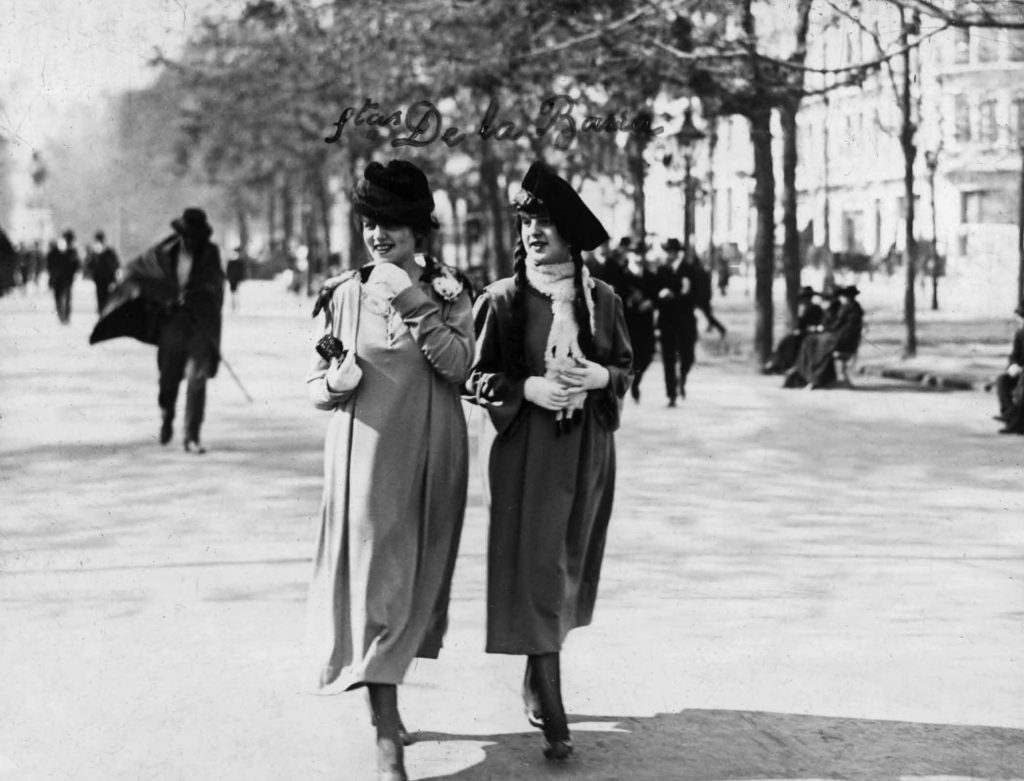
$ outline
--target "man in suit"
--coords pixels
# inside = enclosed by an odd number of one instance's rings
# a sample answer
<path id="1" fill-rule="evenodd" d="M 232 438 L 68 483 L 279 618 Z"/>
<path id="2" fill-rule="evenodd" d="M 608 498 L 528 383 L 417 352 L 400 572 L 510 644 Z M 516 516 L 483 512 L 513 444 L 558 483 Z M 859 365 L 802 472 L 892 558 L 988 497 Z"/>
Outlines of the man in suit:
<path id="1" fill-rule="evenodd" d="M 105 235 L 103 231 L 96 231 L 94 238 L 94 242 L 89 251 L 85 264 L 86 271 L 92 278 L 96 288 L 97 310 L 101 315 L 105 308 L 116 279 L 120 263 L 116 253 L 105 241 Z"/>
<path id="2" fill-rule="evenodd" d="M 200 454 L 206 452 L 200 443 L 200 430 L 204 417 L 207 379 L 215 376 L 220 358 L 219 350 L 225 277 L 218 246 L 210 241 L 213 231 L 203 210 L 188 207 L 181 217 L 171 222 L 176 235 L 165 254 L 170 280 L 176 287 L 176 297 L 161 318 L 158 337 L 159 399 L 162 415 L 160 441 L 164 446 L 172 439 L 177 395 L 182 378 L 186 380 L 185 427 L 184 447 L 187 452 Z"/>
<path id="3" fill-rule="evenodd" d="M 694 297 L 697 281 L 692 263 L 683 256 L 681 243 L 674 237 L 661 244 L 666 257 L 656 273 L 658 324 L 668 406 L 675 407 L 678 396 L 684 398 L 687 378 L 695 360 L 695 345 L 698 337 Z"/>
<path id="4" fill-rule="evenodd" d="M 1014 336 L 1007 367 L 995 382 L 1000 406 L 1000 414 L 996 417 L 1005 424 L 999 434 L 1024 434 L 1024 299 L 1018 305 L 1015 311 L 1018 327 Z"/>
<path id="5" fill-rule="evenodd" d="M 66 324 L 70 321 L 72 305 L 72 289 L 75 277 L 81 268 L 81 260 L 75 242 L 75 233 L 69 229 L 62 234 L 62 243 L 53 246 L 47 256 L 47 263 L 50 287 L 53 291 L 58 317 L 61 323 Z"/>

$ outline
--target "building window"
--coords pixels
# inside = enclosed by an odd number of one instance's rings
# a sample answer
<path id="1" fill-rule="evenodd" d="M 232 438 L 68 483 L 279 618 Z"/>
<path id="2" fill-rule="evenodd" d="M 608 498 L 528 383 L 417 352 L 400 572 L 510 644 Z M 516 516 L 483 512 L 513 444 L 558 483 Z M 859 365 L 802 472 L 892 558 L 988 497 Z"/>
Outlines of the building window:
<path id="1" fill-rule="evenodd" d="M 1015 224 L 1017 217 L 1016 194 L 1009 191 L 997 190 L 961 192 L 961 222 L 967 224 Z"/>
<path id="2" fill-rule="evenodd" d="M 1013 98 L 1011 104 L 1011 112 L 1009 129 L 1013 142 L 1020 144 L 1024 144 L 1024 95 L 1018 95 Z"/>
<path id="3" fill-rule="evenodd" d="M 1007 30 L 1008 40 L 1008 56 L 1009 60 L 1019 62 L 1024 60 L 1024 29 L 1011 29 Z"/>
<path id="4" fill-rule="evenodd" d="M 979 141 L 990 144 L 995 143 L 998 139 L 998 126 L 996 120 L 996 113 L 997 103 L 995 99 L 986 99 L 979 106 Z"/>
<path id="5" fill-rule="evenodd" d="M 997 61 L 999 54 L 999 44 L 998 31 L 993 29 L 986 29 L 976 33 L 974 37 L 976 41 L 977 51 L 977 60 L 982 63 L 987 63 Z"/>
<path id="6" fill-rule="evenodd" d="M 955 133 L 954 137 L 957 142 L 967 142 L 971 141 L 970 108 L 966 95 L 957 95 L 955 99 L 954 110 Z"/>
<path id="7" fill-rule="evenodd" d="M 970 60 L 970 28 L 957 28 L 954 32 L 954 56 L 953 60 L 955 64 L 967 64 Z"/>

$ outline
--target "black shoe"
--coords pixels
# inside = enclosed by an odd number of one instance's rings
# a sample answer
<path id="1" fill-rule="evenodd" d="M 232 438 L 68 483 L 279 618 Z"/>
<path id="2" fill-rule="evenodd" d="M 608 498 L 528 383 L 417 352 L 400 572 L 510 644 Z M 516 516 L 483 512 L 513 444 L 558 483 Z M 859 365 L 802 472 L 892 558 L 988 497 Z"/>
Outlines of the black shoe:
<path id="1" fill-rule="evenodd" d="M 549 760 L 556 761 L 565 761 L 571 756 L 574 750 L 571 739 L 565 738 L 565 739 L 552 741 L 546 740 L 543 751 L 544 756 Z"/>
<path id="2" fill-rule="evenodd" d="M 170 442 L 173 437 L 173 419 L 164 416 L 161 426 L 159 437 L 160 444 L 165 446 Z"/>
<path id="3" fill-rule="evenodd" d="M 630 388 L 630 392 L 634 401 L 639 402 L 640 400 L 640 391 L 638 386 L 634 384 Z"/>
<path id="4" fill-rule="evenodd" d="M 677 405 L 676 398 L 672 397 L 670 398 L 669 398 L 667 406 L 671 408 L 676 407 Z"/>
<path id="5" fill-rule="evenodd" d="M 999 422 L 1006 422 L 1006 418 L 1004 415 L 1000 414 L 998 415 L 994 415 L 993 414 L 992 419 Z"/>
<path id="6" fill-rule="evenodd" d="M 197 439 L 186 439 L 184 443 L 184 448 L 185 452 L 194 454 L 201 455 L 206 453 L 206 449 L 201 445 Z"/>
<path id="7" fill-rule="evenodd" d="M 1022 433 L 1011 427 L 1005 427 L 997 432 L 1000 434 L 1015 434 Z"/>

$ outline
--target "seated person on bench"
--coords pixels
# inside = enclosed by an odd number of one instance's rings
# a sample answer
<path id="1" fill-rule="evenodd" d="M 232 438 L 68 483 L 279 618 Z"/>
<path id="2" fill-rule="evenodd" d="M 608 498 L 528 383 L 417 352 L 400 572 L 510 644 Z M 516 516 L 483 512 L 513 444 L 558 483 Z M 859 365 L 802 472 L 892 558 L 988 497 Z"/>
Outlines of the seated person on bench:
<path id="1" fill-rule="evenodd" d="M 1018 327 L 1014 337 L 1007 368 L 996 380 L 996 386 L 1000 407 L 1000 414 L 996 417 L 1006 425 L 998 433 L 1005 434 L 1015 433 L 1024 435 L 1024 299 L 1018 305 L 1015 311 L 1018 321 Z"/>
<path id="2" fill-rule="evenodd" d="M 836 357 L 845 363 L 858 351 L 862 333 L 864 312 L 856 299 L 860 292 L 855 285 L 836 289 L 840 304 L 836 318 L 820 333 L 809 334 L 802 342 L 794 367 L 787 373 L 784 384 L 787 388 L 809 386 L 813 389 L 834 385 L 838 381 L 835 366 Z"/>
<path id="3" fill-rule="evenodd" d="M 817 295 L 813 288 L 806 286 L 799 291 L 796 326 L 792 331 L 781 338 L 773 354 L 764 367 L 764 373 L 772 373 L 783 374 L 793 367 L 800 347 L 806 335 L 815 331 L 823 324 L 824 311 L 814 300 Z"/>

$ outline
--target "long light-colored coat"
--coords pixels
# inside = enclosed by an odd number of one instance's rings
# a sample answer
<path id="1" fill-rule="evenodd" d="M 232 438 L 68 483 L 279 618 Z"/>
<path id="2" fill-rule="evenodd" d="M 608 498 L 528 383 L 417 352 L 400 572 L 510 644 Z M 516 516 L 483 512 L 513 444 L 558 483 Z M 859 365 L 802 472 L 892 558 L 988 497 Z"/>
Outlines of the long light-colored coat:
<path id="1" fill-rule="evenodd" d="M 465 508 L 468 476 L 468 443 L 459 390 L 473 359 L 472 311 L 468 294 L 463 290 L 453 302 L 445 301 L 428 282 L 417 282 L 388 302 L 367 291 L 358 273 L 335 289 L 330 308 L 333 331 L 350 350 L 354 344 L 363 377 L 354 392 L 332 393 L 324 379 L 329 363 L 318 356 L 308 379 L 309 397 L 318 408 L 332 411 L 325 442 L 323 503 L 310 592 L 308 638 L 321 687 L 348 689 L 367 683 L 400 683 L 414 656 L 437 658 L 446 627 L 448 599 Z"/>

